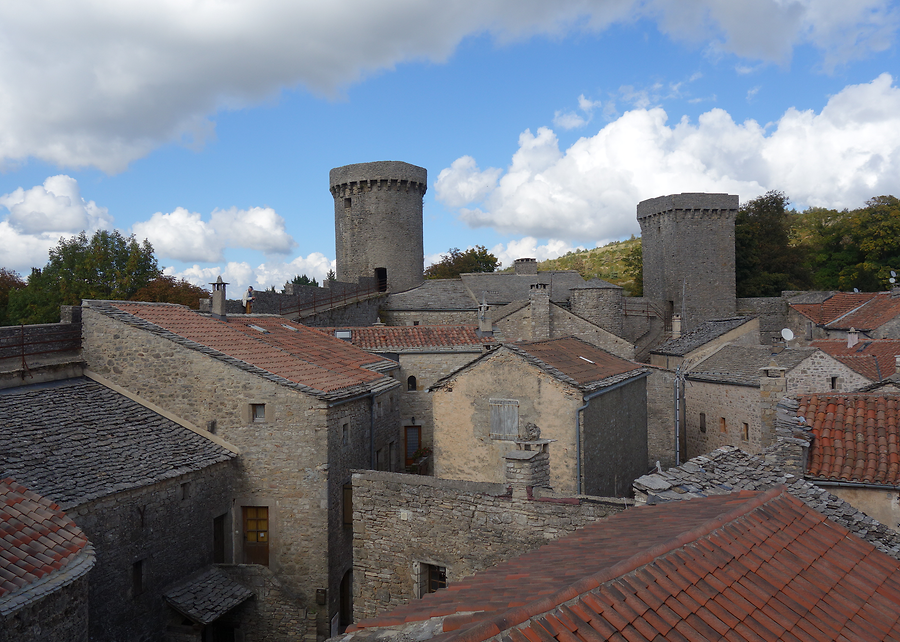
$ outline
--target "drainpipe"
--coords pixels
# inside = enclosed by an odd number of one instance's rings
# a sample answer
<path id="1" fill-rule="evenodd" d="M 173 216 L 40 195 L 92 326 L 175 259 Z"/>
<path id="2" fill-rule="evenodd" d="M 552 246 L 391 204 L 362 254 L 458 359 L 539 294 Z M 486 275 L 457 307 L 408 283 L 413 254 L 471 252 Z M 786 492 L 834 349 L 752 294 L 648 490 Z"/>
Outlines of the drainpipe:
<path id="1" fill-rule="evenodd" d="M 598 390 L 583 397 L 585 404 L 576 409 L 575 425 L 576 445 L 576 494 L 581 496 L 582 492 L 581 463 L 581 431 L 580 427 L 581 421 L 580 414 L 589 406 L 592 399 L 642 378 L 650 376 L 648 371 L 600 390 Z"/>

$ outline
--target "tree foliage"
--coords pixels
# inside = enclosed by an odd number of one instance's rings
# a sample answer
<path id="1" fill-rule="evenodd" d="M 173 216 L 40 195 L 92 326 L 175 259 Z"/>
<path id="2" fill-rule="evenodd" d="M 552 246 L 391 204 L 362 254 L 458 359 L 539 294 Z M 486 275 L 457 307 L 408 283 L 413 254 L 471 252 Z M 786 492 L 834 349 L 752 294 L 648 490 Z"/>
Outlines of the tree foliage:
<path id="1" fill-rule="evenodd" d="M 183 279 L 178 279 L 170 275 L 162 275 L 151 281 L 145 286 L 139 289 L 129 300 L 136 301 L 160 302 L 184 305 L 198 310 L 200 298 L 210 298 L 210 292 Z"/>
<path id="2" fill-rule="evenodd" d="M 631 282 L 626 285 L 627 290 L 630 296 L 638 297 L 643 296 L 643 267 L 642 244 L 637 242 L 625 256 L 623 260 L 625 273 L 631 277 Z"/>
<path id="3" fill-rule="evenodd" d="M 297 275 L 292 279 L 291 283 L 295 285 L 299 285 L 319 287 L 319 284 L 315 278 L 311 278 L 304 274 L 302 275 Z"/>
<path id="4" fill-rule="evenodd" d="M 433 264 L 425 270 L 425 278 L 432 279 L 442 279 L 457 278 L 461 273 L 484 272 L 494 272 L 500 265 L 500 261 L 483 246 L 476 246 L 461 252 L 458 248 L 450 248 L 447 254 L 442 255 L 441 261 Z"/>
<path id="5" fill-rule="evenodd" d="M 0 268 L 0 325 L 7 325 L 7 311 L 9 296 L 12 291 L 21 289 L 26 286 L 26 282 L 14 271 L 4 268 Z"/>
<path id="6" fill-rule="evenodd" d="M 62 238 L 50 254 L 49 261 L 43 269 L 33 269 L 25 288 L 11 292 L 8 307 L 8 323 L 51 323 L 59 321 L 59 305 L 79 305 L 83 299 L 104 299 L 127 300 L 161 274 L 152 247 L 148 241 L 138 242 L 134 236 L 125 237 L 118 231 L 97 231 L 89 239 L 84 232 L 68 239 Z"/>

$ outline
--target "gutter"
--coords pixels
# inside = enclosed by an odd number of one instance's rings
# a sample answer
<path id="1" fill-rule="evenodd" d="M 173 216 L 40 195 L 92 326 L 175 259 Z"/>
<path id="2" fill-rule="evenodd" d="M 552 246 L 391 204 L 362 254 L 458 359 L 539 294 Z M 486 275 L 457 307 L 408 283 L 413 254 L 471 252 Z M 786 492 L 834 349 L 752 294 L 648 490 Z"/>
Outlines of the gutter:
<path id="1" fill-rule="evenodd" d="M 583 397 L 585 404 L 576 409 L 575 425 L 576 443 L 576 494 L 581 496 L 582 492 L 581 461 L 581 444 L 580 413 L 588 408 L 592 399 L 636 381 L 642 378 L 648 377 L 652 373 L 648 371 L 588 394 Z"/>
<path id="2" fill-rule="evenodd" d="M 895 491 L 900 490 L 900 486 L 895 486 L 884 484 L 880 484 L 860 482 L 842 481 L 819 480 L 812 478 L 804 478 L 808 481 L 818 486 L 858 488 Z"/>

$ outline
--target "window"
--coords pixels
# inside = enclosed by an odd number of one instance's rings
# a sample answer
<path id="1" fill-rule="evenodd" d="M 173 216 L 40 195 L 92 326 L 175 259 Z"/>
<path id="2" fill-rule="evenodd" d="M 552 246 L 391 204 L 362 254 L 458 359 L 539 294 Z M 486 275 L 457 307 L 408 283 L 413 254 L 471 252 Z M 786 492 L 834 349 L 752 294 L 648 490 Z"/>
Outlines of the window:
<path id="1" fill-rule="evenodd" d="M 346 527 L 352 527 L 353 523 L 352 483 L 347 483 L 342 486 L 343 493 L 342 500 L 343 498 L 342 507 L 343 525 Z"/>
<path id="2" fill-rule="evenodd" d="M 413 465 L 414 461 L 414 454 L 419 450 L 421 443 L 421 426 L 406 426 L 404 431 L 405 435 L 405 465 L 408 466 Z"/>
<path id="3" fill-rule="evenodd" d="M 417 391 L 417 380 L 415 376 L 409 376 L 407 380 L 407 391 Z"/>
<path id="4" fill-rule="evenodd" d="M 375 268 L 374 272 L 375 280 L 376 278 L 377 289 L 379 292 L 383 292 L 387 291 L 387 268 Z"/>
<path id="5" fill-rule="evenodd" d="M 144 592 L 143 571 L 143 560 L 138 560 L 132 564 L 132 597 L 135 598 L 139 596 Z"/>
<path id="6" fill-rule="evenodd" d="M 252 422 L 265 422 L 266 420 L 265 404 L 250 404 L 250 411 L 251 409 L 250 417 Z"/>
<path id="7" fill-rule="evenodd" d="M 413 326 L 418 326 L 420 325 L 420 321 L 413 321 Z"/>
<path id="8" fill-rule="evenodd" d="M 706 433 L 707 428 L 706 427 L 706 417 L 705 413 L 700 413 L 699 416 L 699 429 L 701 433 Z"/>
<path id="9" fill-rule="evenodd" d="M 390 443 L 389 441 L 387 466 L 386 470 L 393 471 L 394 469 L 396 458 L 396 442 L 392 441 Z"/>
<path id="10" fill-rule="evenodd" d="M 726 420 L 724 417 L 720 417 L 719 424 L 720 433 L 727 433 L 727 427 Z"/>
<path id="11" fill-rule="evenodd" d="M 518 428 L 518 401 L 509 399 L 490 399 L 490 437 L 497 439 L 514 440 L 518 438 L 519 433 Z"/>
<path id="12" fill-rule="evenodd" d="M 347 423 L 342 424 L 341 441 L 343 447 L 347 447 L 349 444 L 349 424 Z"/>
<path id="13" fill-rule="evenodd" d="M 180 487 L 181 493 L 181 500 L 186 500 L 190 498 L 191 490 L 190 486 L 190 482 L 183 482 Z"/>
<path id="14" fill-rule="evenodd" d="M 242 506 L 244 530 L 244 564 L 257 564 L 268 566 L 269 562 L 269 530 L 268 507 Z"/>
<path id="15" fill-rule="evenodd" d="M 418 568 L 418 597 L 422 597 L 428 593 L 433 593 L 442 588 L 447 588 L 446 568 L 441 566 L 421 562 L 417 564 Z"/>
<path id="16" fill-rule="evenodd" d="M 741 432 L 742 440 L 745 441 L 749 441 L 749 427 L 748 423 L 742 423 L 742 428 Z"/>
<path id="17" fill-rule="evenodd" d="M 831 390 L 837 390 L 838 386 L 838 378 L 837 376 L 834 376 L 830 377 L 830 384 Z"/>
<path id="18" fill-rule="evenodd" d="M 344 198 L 344 207 L 346 210 L 350 210 L 352 206 L 352 202 L 351 198 L 347 197 L 349 198 Z"/>
<path id="19" fill-rule="evenodd" d="M 226 547 L 225 543 L 226 531 L 226 518 L 227 514 L 223 514 L 214 518 L 213 531 L 213 562 L 217 564 L 221 564 L 225 563 L 226 557 L 225 551 Z"/>
<path id="20" fill-rule="evenodd" d="M 384 470 L 383 449 L 377 449 L 375 459 L 375 469 L 379 471 Z"/>

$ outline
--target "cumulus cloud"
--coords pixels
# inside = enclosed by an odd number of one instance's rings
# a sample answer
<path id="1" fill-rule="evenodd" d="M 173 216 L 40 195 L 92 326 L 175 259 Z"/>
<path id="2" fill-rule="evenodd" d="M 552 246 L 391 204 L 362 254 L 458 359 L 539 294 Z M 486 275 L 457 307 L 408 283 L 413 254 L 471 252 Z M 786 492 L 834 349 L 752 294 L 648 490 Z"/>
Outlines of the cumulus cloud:
<path id="1" fill-rule="evenodd" d="M 649 15 L 673 38 L 712 43 L 713 49 L 764 61 L 784 61 L 796 44 L 809 43 L 821 49 L 827 65 L 887 48 L 897 27 L 897 15 L 888 0 L 865 0 L 849 3 L 842 0 L 734 0 L 633 0 L 620 2 L 509 0 L 475 3 L 465 0 L 430 3 L 389 0 L 377 3 L 348 0 L 315 3 L 290 0 L 238 0 L 202 3 L 95 0 L 34 0 L 0 4 L 0 166 L 32 157 L 63 166 L 93 166 L 114 173 L 161 145 L 173 141 L 199 146 L 214 135 L 213 117 L 218 110 L 238 108 L 270 99 L 285 87 L 301 87 L 329 96 L 362 77 L 409 60 L 444 61 L 465 36 L 489 32 L 501 43 L 537 35 L 563 36 L 572 31 L 600 31 L 615 23 Z"/>
<path id="2" fill-rule="evenodd" d="M 445 168 L 441 171 L 435 184 L 437 198 L 442 202 L 452 207 L 458 207 L 467 203 L 480 200 L 494 189 L 502 170 L 498 168 L 490 168 L 481 172 L 472 156 L 463 156 L 454 161 L 449 168 Z"/>
<path id="3" fill-rule="evenodd" d="M 752 120 L 737 124 L 722 108 L 703 113 L 695 124 L 685 117 L 671 125 L 663 108 L 632 109 L 591 137 L 584 137 L 562 152 L 555 133 L 547 127 L 522 133 L 510 164 L 493 189 L 480 200 L 457 205 L 460 218 L 472 227 L 489 226 L 501 232 L 567 240 L 591 239 L 599 243 L 639 232 L 634 210 L 638 201 L 664 194 L 695 191 L 735 193 L 747 200 L 774 188 L 785 191 L 794 203 L 838 208 L 859 206 L 870 197 L 897 191 L 896 178 L 900 173 L 900 91 L 887 73 L 868 83 L 849 86 L 829 99 L 820 113 L 790 109 L 776 122 L 765 127 Z M 474 160 L 465 165 L 477 176 Z"/>
<path id="4" fill-rule="evenodd" d="M 571 251 L 585 248 L 581 246 L 574 246 L 565 241 L 553 239 L 548 240 L 546 244 L 540 244 L 535 237 L 526 237 L 521 239 L 509 241 L 506 245 L 502 243 L 496 245 L 489 251 L 501 261 L 503 268 L 511 267 L 517 258 L 535 258 L 539 261 L 557 258 Z"/>
<path id="5" fill-rule="evenodd" d="M 234 298 L 251 284 L 256 289 L 266 289 L 274 285 L 279 292 L 283 285 L 299 275 L 306 275 L 317 280 L 321 285 L 329 270 L 335 269 L 335 262 L 317 251 L 305 257 L 299 256 L 288 262 L 267 262 L 254 267 L 248 262 L 228 262 L 223 266 L 203 267 L 197 264 L 180 271 L 171 266 L 164 269 L 165 273 L 207 288 L 221 275 L 223 280 L 229 284 L 229 297 Z"/>
<path id="6" fill-rule="evenodd" d="M 567 130 L 582 127 L 590 122 L 593 115 L 593 111 L 601 106 L 601 102 L 589 100 L 582 93 L 578 99 L 578 108 L 581 113 L 573 111 L 566 112 L 556 111 L 554 117 L 553 121 L 556 126 Z"/>
<path id="7" fill-rule="evenodd" d="M 42 185 L 35 186 L 29 189 L 19 188 L 0 197 L 0 208 L 7 209 L 7 214 L 0 222 L 0 246 L 5 267 L 23 272 L 32 266 L 40 266 L 46 263 L 50 249 L 56 246 L 61 237 L 69 236 L 84 231 L 90 233 L 98 229 L 110 227 L 112 220 L 107 209 L 81 197 L 77 180 L 65 175 L 58 175 L 47 178 Z"/>
<path id="8" fill-rule="evenodd" d="M 155 212 L 148 221 L 133 224 L 132 230 L 139 237 L 148 239 L 159 256 L 186 262 L 196 261 L 211 262 L 221 261 L 225 248 L 242 248 L 261 251 L 266 254 L 286 254 L 296 246 L 296 241 L 286 232 L 284 219 L 271 208 L 254 207 L 246 210 L 240 210 L 234 207 L 226 210 L 218 209 L 213 211 L 208 222 L 203 220 L 200 214 L 179 207 L 170 213 Z"/>

